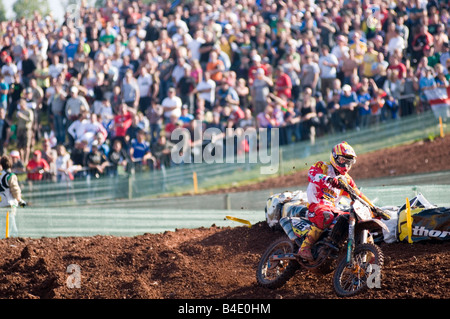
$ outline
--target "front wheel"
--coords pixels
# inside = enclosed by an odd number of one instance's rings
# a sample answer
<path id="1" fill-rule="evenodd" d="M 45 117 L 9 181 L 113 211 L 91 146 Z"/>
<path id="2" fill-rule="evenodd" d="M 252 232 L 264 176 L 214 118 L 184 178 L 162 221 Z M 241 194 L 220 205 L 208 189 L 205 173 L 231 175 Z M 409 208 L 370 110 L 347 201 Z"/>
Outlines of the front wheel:
<path id="1" fill-rule="evenodd" d="M 258 284 L 266 288 L 275 289 L 284 285 L 295 273 L 299 266 L 298 262 L 295 260 L 283 260 L 271 261 L 269 257 L 276 255 L 294 253 L 298 247 L 286 237 L 282 237 L 272 243 L 262 256 L 257 268 L 256 277 Z"/>
<path id="2" fill-rule="evenodd" d="M 350 297 L 362 292 L 367 289 L 368 279 L 371 280 L 373 275 L 379 276 L 381 274 L 376 272 L 381 269 L 384 263 L 384 256 L 382 250 L 374 244 L 361 244 L 356 247 L 353 254 L 353 260 L 351 264 L 344 258 L 339 264 L 334 274 L 333 283 L 336 294 L 341 297 Z"/>

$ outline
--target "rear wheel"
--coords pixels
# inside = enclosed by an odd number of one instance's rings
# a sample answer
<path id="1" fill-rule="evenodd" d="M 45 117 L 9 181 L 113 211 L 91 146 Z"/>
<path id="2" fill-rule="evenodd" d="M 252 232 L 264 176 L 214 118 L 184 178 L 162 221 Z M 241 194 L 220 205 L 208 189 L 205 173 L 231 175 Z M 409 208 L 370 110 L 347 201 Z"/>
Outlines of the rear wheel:
<path id="1" fill-rule="evenodd" d="M 356 247 L 354 251 L 354 257 L 352 262 L 348 264 L 345 258 L 340 262 L 334 274 L 333 283 L 336 294 L 341 297 L 348 297 L 353 296 L 364 291 L 367 287 L 369 277 L 377 271 L 381 269 L 384 263 L 384 256 L 382 250 L 377 246 L 373 244 L 363 244 Z"/>
<path id="2" fill-rule="evenodd" d="M 280 260 L 272 261 L 270 257 L 282 254 L 295 253 L 298 247 L 286 237 L 282 237 L 272 243 L 262 256 L 257 268 L 256 278 L 259 285 L 267 288 L 274 289 L 281 287 L 294 275 L 299 266 L 298 262 L 295 260 Z"/>

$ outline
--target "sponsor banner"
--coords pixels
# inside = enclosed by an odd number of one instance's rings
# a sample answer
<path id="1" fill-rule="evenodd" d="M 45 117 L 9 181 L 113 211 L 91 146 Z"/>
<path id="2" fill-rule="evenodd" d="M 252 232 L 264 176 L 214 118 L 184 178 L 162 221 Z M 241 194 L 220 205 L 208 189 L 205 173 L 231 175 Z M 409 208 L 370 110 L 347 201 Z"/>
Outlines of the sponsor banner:
<path id="1" fill-rule="evenodd" d="M 450 240 L 450 208 L 442 207 L 438 207 L 436 208 L 431 208 L 427 209 L 423 208 L 414 209 L 411 211 L 412 219 L 412 241 L 415 242 L 429 240 Z M 408 241 L 406 217 L 406 211 L 404 210 L 399 213 L 398 230 L 398 237 L 399 241 L 406 242 Z"/>

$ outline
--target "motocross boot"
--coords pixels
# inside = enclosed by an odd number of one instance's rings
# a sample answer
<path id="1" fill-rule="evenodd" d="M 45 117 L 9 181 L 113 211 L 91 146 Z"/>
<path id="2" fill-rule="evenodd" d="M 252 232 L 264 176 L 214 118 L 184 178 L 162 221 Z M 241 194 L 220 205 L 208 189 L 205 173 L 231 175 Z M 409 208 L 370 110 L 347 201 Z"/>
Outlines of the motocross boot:
<path id="1" fill-rule="evenodd" d="M 299 250 L 298 255 L 302 258 L 310 261 L 314 260 L 314 259 L 311 252 L 311 248 L 314 243 L 318 240 L 323 231 L 315 226 L 311 226 L 311 227 Z"/>

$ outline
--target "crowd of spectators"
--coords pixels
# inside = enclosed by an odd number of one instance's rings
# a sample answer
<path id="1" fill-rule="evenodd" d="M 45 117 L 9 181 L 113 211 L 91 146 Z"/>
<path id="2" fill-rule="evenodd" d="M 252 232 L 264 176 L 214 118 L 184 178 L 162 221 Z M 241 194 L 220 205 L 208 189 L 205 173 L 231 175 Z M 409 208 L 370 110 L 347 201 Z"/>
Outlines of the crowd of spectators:
<path id="1" fill-rule="evenodd" d="M 81 2 L 78 13 L 66 14 L 63 24 L 56 22 L 51 15 L 42 16 L 36 12 L 31 20 L 23 18 L 0 22 L 0 152 L 9 152 L 14 159 L 16 171 L 26 173 L 29 180 L 51 179 L 61 181 L 86 176 L 116 175 L 119 167 L 129 170 L 155 169 L 172 165 L 170 150 L 174 143 L 171 132 L 178 127 L 193 129 L 197 119 L 206 128 L 272 128 L 280 128 L 280 145 L 303 140 L 314 141 L 316 136 L 361 128 L 428 110 L 425 89 L 449 85 L 450 55 L 448 36 L 450 16 L 448 1 L 398 0 L 317 0 L 230 0 L 150 1 L 105 0 L 101 8 L 88 7 Z"/>

